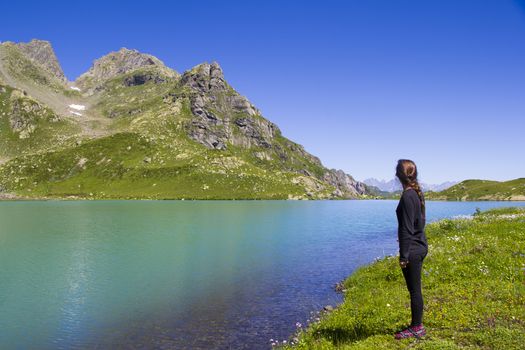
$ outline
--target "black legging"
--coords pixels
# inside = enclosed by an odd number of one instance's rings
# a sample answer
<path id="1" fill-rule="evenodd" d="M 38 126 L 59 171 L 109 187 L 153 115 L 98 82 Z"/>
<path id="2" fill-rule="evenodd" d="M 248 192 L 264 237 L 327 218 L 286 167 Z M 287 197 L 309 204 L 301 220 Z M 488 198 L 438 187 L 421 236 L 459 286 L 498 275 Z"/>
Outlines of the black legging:
<path id="1" fill-rule="evenodd" d="M 422 253 L 411 253 L 409 256 L 409 262 L 406 268 L 402 269 L 403 274 L 410 294 L 412 319 L 411 326 L 417 326 L 422 324 L 423 310 L 423 300 L 421 288 L 421 274 L 423 261 L 426 256 L 426 252 Z"/>

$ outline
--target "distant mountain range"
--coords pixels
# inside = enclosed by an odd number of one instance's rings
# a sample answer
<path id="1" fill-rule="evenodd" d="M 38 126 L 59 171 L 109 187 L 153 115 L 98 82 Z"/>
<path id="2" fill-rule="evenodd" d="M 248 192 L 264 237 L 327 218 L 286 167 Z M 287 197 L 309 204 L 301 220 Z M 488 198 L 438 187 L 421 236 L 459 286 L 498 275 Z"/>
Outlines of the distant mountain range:
<path id="1" fill-rule="evenodd" d="M 319 159 L 283 135 L 277 125 L 267 120 L 253 104 L 228 84 L 218 63 L 202 63 L 181 74 L 166 66 L 155 56 L 124 48 L 95 60 L 90 69 L 73 82 L 67 80 L 49 41 L 33 40 L 28 43 L 0 42 L 0 197 L 66 198 L 253 199 L 288 199 L 367 198 L 371 193 L 367 186 L 340 170 L 326 168 Z"/>
<path id="2" fill-rule="evenodd" d="M 389 192 L 393 193 L 394 192 L 401 191 L 402 187 L 398 180 L 394 179 L 388 181 L 384 180 L 379 180 L 375 178 L 369 178 L 363 181 L 366 185 L 374 187 L 384 192 Z M 421 182 L 421 186 L 424 191 L 435 191 L 435 192 L 444 190 L 458 183 L 455 181 L 448 181 L 440 184 L 429 184 Z"/>

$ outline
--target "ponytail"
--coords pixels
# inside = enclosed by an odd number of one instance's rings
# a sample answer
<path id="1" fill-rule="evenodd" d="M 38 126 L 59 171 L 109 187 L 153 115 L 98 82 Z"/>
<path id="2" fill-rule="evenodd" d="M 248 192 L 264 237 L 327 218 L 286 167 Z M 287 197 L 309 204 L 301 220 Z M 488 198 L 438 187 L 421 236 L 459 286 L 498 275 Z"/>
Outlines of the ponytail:
<path id="1" fill-rule="evenodd" d="M 426 212 L 425 201 L 422 189 L 417 180 L 411 180 L 413 181 L 409 182 L 409 186 L 415 190 L 420 200 L 421 206 L 422 215 L 425 220 L 426 218 Z"/>

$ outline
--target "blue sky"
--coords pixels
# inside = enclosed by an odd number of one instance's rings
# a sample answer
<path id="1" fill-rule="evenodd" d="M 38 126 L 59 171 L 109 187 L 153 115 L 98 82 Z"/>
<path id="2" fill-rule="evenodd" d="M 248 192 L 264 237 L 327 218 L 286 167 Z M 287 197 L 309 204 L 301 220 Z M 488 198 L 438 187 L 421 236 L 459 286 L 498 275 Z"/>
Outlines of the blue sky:
<path id="1" fill-rule="evenodd" d="M 222 65 L 227 80 L 261 110 L 264 116 L 279 125 L 285 136 L 305 146 L 306 150 L 319 157 L 326 166 L 344 169 L 360 181 L 368 177 L 392 179 L 397 158 L 411 158 L 418 164 L 421 180 L 431 183 L 472 178 L 504 180 L 525 176 L 525 0 L 431 0 L 303 1 L 153 1 L 11 2 L 2 5 L 1 41 L 26 41 L 37 38 L 51 41 L 67 77 L 72 80 L 89 68 L 93 60 L 120 47 L 134 48 L 157 56 L 169 66 L 181 72 L 201 62 L 216 60 Z"/>

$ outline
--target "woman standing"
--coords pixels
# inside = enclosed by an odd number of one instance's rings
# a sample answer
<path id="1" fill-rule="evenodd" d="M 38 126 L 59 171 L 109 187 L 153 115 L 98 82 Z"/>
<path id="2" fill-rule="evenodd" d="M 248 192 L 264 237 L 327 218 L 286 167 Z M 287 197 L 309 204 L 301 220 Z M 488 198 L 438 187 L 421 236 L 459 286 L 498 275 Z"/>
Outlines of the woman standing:
<path id="1" fill-rule="evenodd" d="M 411 337 L 421 337 L 426 335 L 426 331 L 422 323 L 423 311 L 423 300 L 421 288 L 421 274 L 423 261 L 427 254 L 428 250 L 428 245 L 424 230 L 425 224 L 425 203 L 424 196 L 417 179 L 417 168 L 413 161 L 406 159 L 399 159 L 396 169 L 396 175 L 399 179 L 403 187 L 403 192 L 396 210 L 398 222 L 399 261 L 406 283 L 410 296 L 410 301 L 412 321 L 409 327 L 395 334 L 395 338 L 399 339 Z"/>

